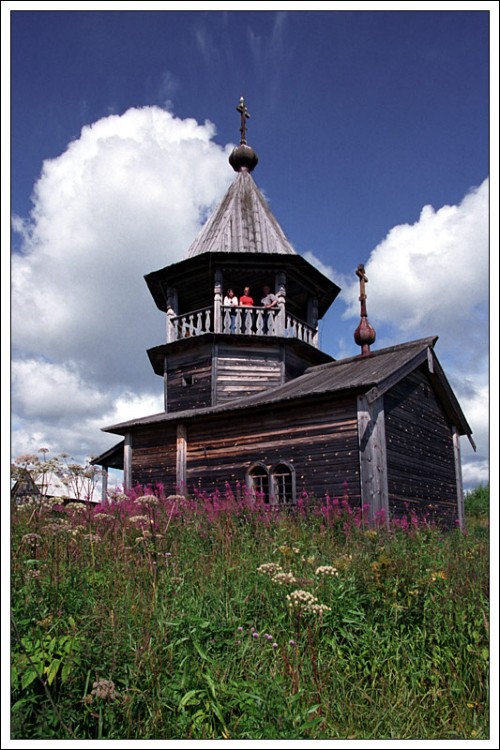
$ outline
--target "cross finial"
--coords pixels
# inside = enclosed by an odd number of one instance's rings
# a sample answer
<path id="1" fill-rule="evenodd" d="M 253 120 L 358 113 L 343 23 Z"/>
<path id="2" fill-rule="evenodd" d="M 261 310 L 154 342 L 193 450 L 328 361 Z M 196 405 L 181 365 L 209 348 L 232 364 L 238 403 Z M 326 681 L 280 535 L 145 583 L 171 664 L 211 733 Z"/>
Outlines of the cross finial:
<path id="1" fill-rule="evenodd" d="M 366 298 L 365 285 L 368 281 L 365 272 L 364 264 L 359 264 L 355 272 L 359 279 L 360 291 L 359 301 L 361 302 L 360 309 L 361 319 L 359 324 L 354 333 L 355 342 L 362 348 L 361 356 L 366 356 L 370 354 L 370 345 L 373 344 L 376 338 L 376 332 L 370 324 L 368 320 L 366 306 Z"/>
<path id="2" fill-rule="evenodd" d="M 359 300 L 362 301 L 366 300 L 365 285 L 368 281 L 368 279 L 365 274 L 365 269 L 363 264 L 359 264 L 355 272 L 359 279 L 360 289 L 360 295 Z"/>
<path id="3" fill-rule="evenodd" d="M 250 117 L 243 97 L 240 97 L 240 101 L 238 107 L 237 105 L 236 110 L 240 112 L 241 116 L 241 122 L 240 131 L 241 135 L 240 144 L 246 144 L 246 120 Z"/>

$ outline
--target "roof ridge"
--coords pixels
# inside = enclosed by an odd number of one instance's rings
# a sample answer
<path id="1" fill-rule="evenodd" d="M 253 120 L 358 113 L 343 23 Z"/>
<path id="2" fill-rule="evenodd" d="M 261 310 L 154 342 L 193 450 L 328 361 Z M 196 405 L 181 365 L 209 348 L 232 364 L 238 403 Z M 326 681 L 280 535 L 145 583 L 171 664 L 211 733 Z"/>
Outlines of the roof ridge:
<path id="1" fill-rule="evenodd" d="M 417 346 L 434 348 L 435 344 L 439 337 L 436 335 L 428 337 L 390 346 L 385 348 L 371 351 L 369 356 L 354 355 L 340 359 L 335 359 L 331 362 L 323 363 L 318 365 L 314 365 L 306 369 L 303 374 L 309 373 L 315 371 L 319 371 L 358 360 L 367 360 L 392 352 L 399 351 L 410 348 L 416 348 Z"/>

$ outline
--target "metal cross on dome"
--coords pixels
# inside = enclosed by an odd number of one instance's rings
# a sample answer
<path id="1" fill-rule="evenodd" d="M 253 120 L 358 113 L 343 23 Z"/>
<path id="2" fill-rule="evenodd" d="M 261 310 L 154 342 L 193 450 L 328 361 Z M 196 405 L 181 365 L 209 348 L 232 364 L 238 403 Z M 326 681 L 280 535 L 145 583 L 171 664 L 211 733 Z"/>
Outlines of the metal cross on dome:
<path id="1" fill-rule="evenodd" d="M 243 97 L 240 97 L 239 105 L 235 109 L 240 112 L 241 116 L 241 124 L 240 131 L 241 135 L 240 144 L 246 144 L 246 121 L 250 116 L 246 107 L 246 105 Z"/>

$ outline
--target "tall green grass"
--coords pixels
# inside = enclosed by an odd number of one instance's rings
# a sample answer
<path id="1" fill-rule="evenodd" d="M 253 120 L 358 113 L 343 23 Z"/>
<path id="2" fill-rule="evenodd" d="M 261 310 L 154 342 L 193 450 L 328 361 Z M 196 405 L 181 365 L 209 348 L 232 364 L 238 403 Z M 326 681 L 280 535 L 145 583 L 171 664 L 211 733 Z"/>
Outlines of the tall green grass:
<path id="1" fill-rule="evenodd" d="M 412 516 L 384 528 L 366 528 L 345 499 L 312 503 L 303 497 L 295 514 L 274 512 L 229 489 L 222 496 L 197 493 L 191 497 L 118 496 L 106 506 L 18 504 L 12 507 L 12 694 L 11 735 L 13 739 L 410 739 L 487 738 L 489 730 L 489 604 L 487 487 L 466 501 L 469 531 L 443 532 Z"/>

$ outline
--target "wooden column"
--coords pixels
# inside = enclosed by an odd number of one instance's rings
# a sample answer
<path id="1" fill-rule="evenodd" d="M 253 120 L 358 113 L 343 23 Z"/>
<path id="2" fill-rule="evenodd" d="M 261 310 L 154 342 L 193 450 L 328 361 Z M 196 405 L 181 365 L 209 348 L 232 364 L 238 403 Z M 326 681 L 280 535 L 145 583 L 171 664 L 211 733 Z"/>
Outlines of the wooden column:
<path id="1" fill-rule="evenodd" d="M 131 433 L 126 433 L 124 440 L 124 490 L 127 491 L 132 488 L 132 437 Z"/>
<path id="2" fill-rule="evenodd" d="M 223 278 L 221 270 L 216 270 L 214 280 L 214 320 L 213 324 L 215 333 L 220 333 L 222 330 L 222 290 Z"/>
<path id="3" fill-rule="evenodd" d="M 315 296 L 309 296 L 307 300 L 307 322 L 310 327 L 314 330 L 314 334 L 312 344 L 318 347 L 318 298 Z"/>
<path id="4" fill-rule="evenodd" d="M 104 505 L 107 499 L 108 477 L 108 467 L 104 466 L 101 466 L 101 501 Z"/>
<path id="5" fill-rule="evenodd" d="M 166 324 L 166 341 L 169 343 L 177 339 L 177 332 L 173 320 L 178 314 L 178 296 L 177 289 L 173 287 L 168 287 L 167 292 L 167 301 Z"/>
<path id="6" fill-rule="evenodd" d="M 177 427 L 177 439 L 176 462 L 176 480 L 177 492 L 184 494 L 186 490 L 187 474 L 187 430 L 185 425 L 179 424 Z"/>
<path id="7" fill-rule="evenodd" d="M 454 454 L 456 481 L 457 503 L 457 514 L 460 530 L 465 531 L 464 499 L 461 462 L 460 435 L 457 428 L 453 424 L 452 429 Z"/>
<path id="8" fill-rule="evenodd" d="M 164 411 L 166 412 L 168 411 L 167 390 L 168 383 L 167 380 L 168 380 L 167 375 L 167 357 L 165 354 L 164 359 L 163 374 L 164 396 Z"/>
<path id="9" fill-rule="evenodd" d="M 360 467 L 361 501 L 363 505 L 369 505 L 368 515 L 370 524 L 380 520 L 381 513 L 385 518 L 385 524 L 389 525 L 389 501 L 385 428 L 385 419 L 382 396 L 370 404 L 366 396 L 362 395 L 357 398 L 358 420 L 358 432 Z"/>
<path id="10" fill-rule="evenodd" d="M 283 270 L 276 273 L 275 281 L 276 295 L 278 299 L 278 311 L 276 315 L 274 331 L 276 335 L 284 337 L 286 325 L 286 274 Z"/>

